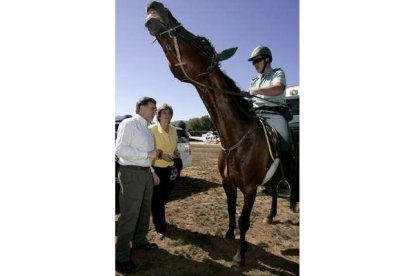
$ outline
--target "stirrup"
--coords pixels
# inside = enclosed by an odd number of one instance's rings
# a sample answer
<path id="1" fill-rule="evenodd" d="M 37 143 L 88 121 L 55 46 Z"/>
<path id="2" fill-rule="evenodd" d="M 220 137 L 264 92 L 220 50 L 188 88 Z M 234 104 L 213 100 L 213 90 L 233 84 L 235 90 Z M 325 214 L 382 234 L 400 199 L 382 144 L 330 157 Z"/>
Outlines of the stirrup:
<path id="1" fill-rule="evenodd" d="M 288 198 L 291 196 L 291 188 L 289 182 L 285 179 L 281 179 L 283 180 L 280 180 L 276 187 L 277 194 L 279 197 Z"/>

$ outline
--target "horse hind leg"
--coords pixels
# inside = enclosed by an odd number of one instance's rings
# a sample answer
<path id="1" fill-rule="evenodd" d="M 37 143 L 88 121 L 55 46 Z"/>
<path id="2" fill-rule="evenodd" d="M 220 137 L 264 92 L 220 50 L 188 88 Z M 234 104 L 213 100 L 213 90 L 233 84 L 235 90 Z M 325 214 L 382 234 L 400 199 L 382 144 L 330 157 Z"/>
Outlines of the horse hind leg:
<path id="1" fill-rule="evenodd" d="M 299 153 L 297 149 L 295 152 L 295 157 L 293 161 L 292 180 L 292 195 L 290 199 L 290 206 L 293 211 L 298 212 L 299 212 L 299 199 L 300 201 L 299 194 L 299 187 L 300 189 L 299 180 Z"/>

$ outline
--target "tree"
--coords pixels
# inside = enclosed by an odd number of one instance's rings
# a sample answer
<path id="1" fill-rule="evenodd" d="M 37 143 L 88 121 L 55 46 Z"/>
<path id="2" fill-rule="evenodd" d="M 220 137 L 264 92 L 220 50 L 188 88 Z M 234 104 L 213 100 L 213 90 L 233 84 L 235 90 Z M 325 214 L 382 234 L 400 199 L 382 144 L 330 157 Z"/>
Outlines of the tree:
<path id="1" fill-rule="evenodd" d="M 216 129 L 215 128 L 210 117 L 206 115 L 207 116 L 204 116 L 200 118 L 201 124 L 204 130 L 212 131 Z"/>
<path id="2" fill-rule="evenodd" d="M 200 131 L 205 130 L 202 127 L 202 126 L 201 122 L 199 118 L 191 118 L 187 124 L 189 133 L 191 131 Z"/>
<path id="3" fill-rule="evenodd" d="M 208 115 L 197 118 L 191 118 L 187 123 L 187 131 L 190 132 L 200 132 L 214 131 L 215 129 L 210 117 Z"/>

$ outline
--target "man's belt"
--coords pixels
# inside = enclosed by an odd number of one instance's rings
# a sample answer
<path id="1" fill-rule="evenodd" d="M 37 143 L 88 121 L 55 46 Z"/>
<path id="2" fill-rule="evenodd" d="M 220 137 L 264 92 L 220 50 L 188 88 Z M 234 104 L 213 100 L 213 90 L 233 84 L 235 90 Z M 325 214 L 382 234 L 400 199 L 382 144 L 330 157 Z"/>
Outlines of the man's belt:
<path id="1" fill-rule="evenodd" d="M 257 108 L 254 109 L 257 111 L 266 111 L 270 113 L 279 114 L 283 116 L 286 120 L 288 122 L 293 119 L 293 115 L 290 107 L 286 105 L 280 104 L 276 106 L 261 106 Z"/>
<path id="2" fill-rule="evenodd" d="M 138 169 L 144 171 L 146 171 L 150 170 L 150 167 L 145 167 L 134 165 L 120 165 L 123 167 L 133 169 Z"/>

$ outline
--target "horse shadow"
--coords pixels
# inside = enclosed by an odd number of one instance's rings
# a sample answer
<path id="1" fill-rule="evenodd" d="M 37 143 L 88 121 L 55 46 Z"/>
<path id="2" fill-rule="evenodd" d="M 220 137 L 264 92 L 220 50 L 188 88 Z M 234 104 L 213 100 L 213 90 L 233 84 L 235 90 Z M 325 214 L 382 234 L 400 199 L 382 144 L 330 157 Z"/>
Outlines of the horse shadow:
<path id="1" fill-rule="evenodd" d="M 155 275 L 159 276 L 180 275 L 209 275 L 213 276 L 218 275 L 238 275 L 240 274 L 229 268 L 210 260 L 206 259 L 201 262 L 194 261 L 183 255 L 174 255 L 163 249 L 160 248 L 153 251 L 136 251 L 132 254 L 132 258 L 137 264 L 138 268 L 134 274 L 121 274 L 124 275 L 134 275 L 138 276 L 146 275 L 151 276 Z"/>
<path id="2" fill-rule="evenodd" d="M 190 197 L 196 194 L 208 191 L 210 189 L 218 187 L 223 185 L 213 182 L 207 181 L 202 179 L 187 177 L 181 177 L 180 180 L 173 184 L 172 190 L 168 202 L 176 200 L 184 199 L 185 198 Z"/>
<path id="3" fill-rule="evenodd" d="M 273 275 L 299 275 L 299 264 L 281 256 L 274 255 L 268 252 L 262 247 L 248 242 L 249 249 L 246 253 L 246 263 L 243 267 L 233 266 L 231 270 L 227 271 L 226 267 L 222 266 L 216 275 L 232 275 L 232 273 L 237 273 L 237 275 L 257 271 L 266 271 Z M 239 246 L 239 239 L 230 241 L 222 237 L 190 231 L 191 230 L 179 228 L 174 225 L 168 225 L 168 237 L 173 240 L 180 240 L 181 243 L 194 245 L 199 247 L 206 251 L 213 260 L 224 260 L 230 262 L 232 258 Z M 290 248 L 282 251 L 282 255 L 287 256 L 299 256 L 299 248 Z M 217 263 L 210 260 L 208 265 L 212 265 L 213 268 L 217 267 Z"/>

